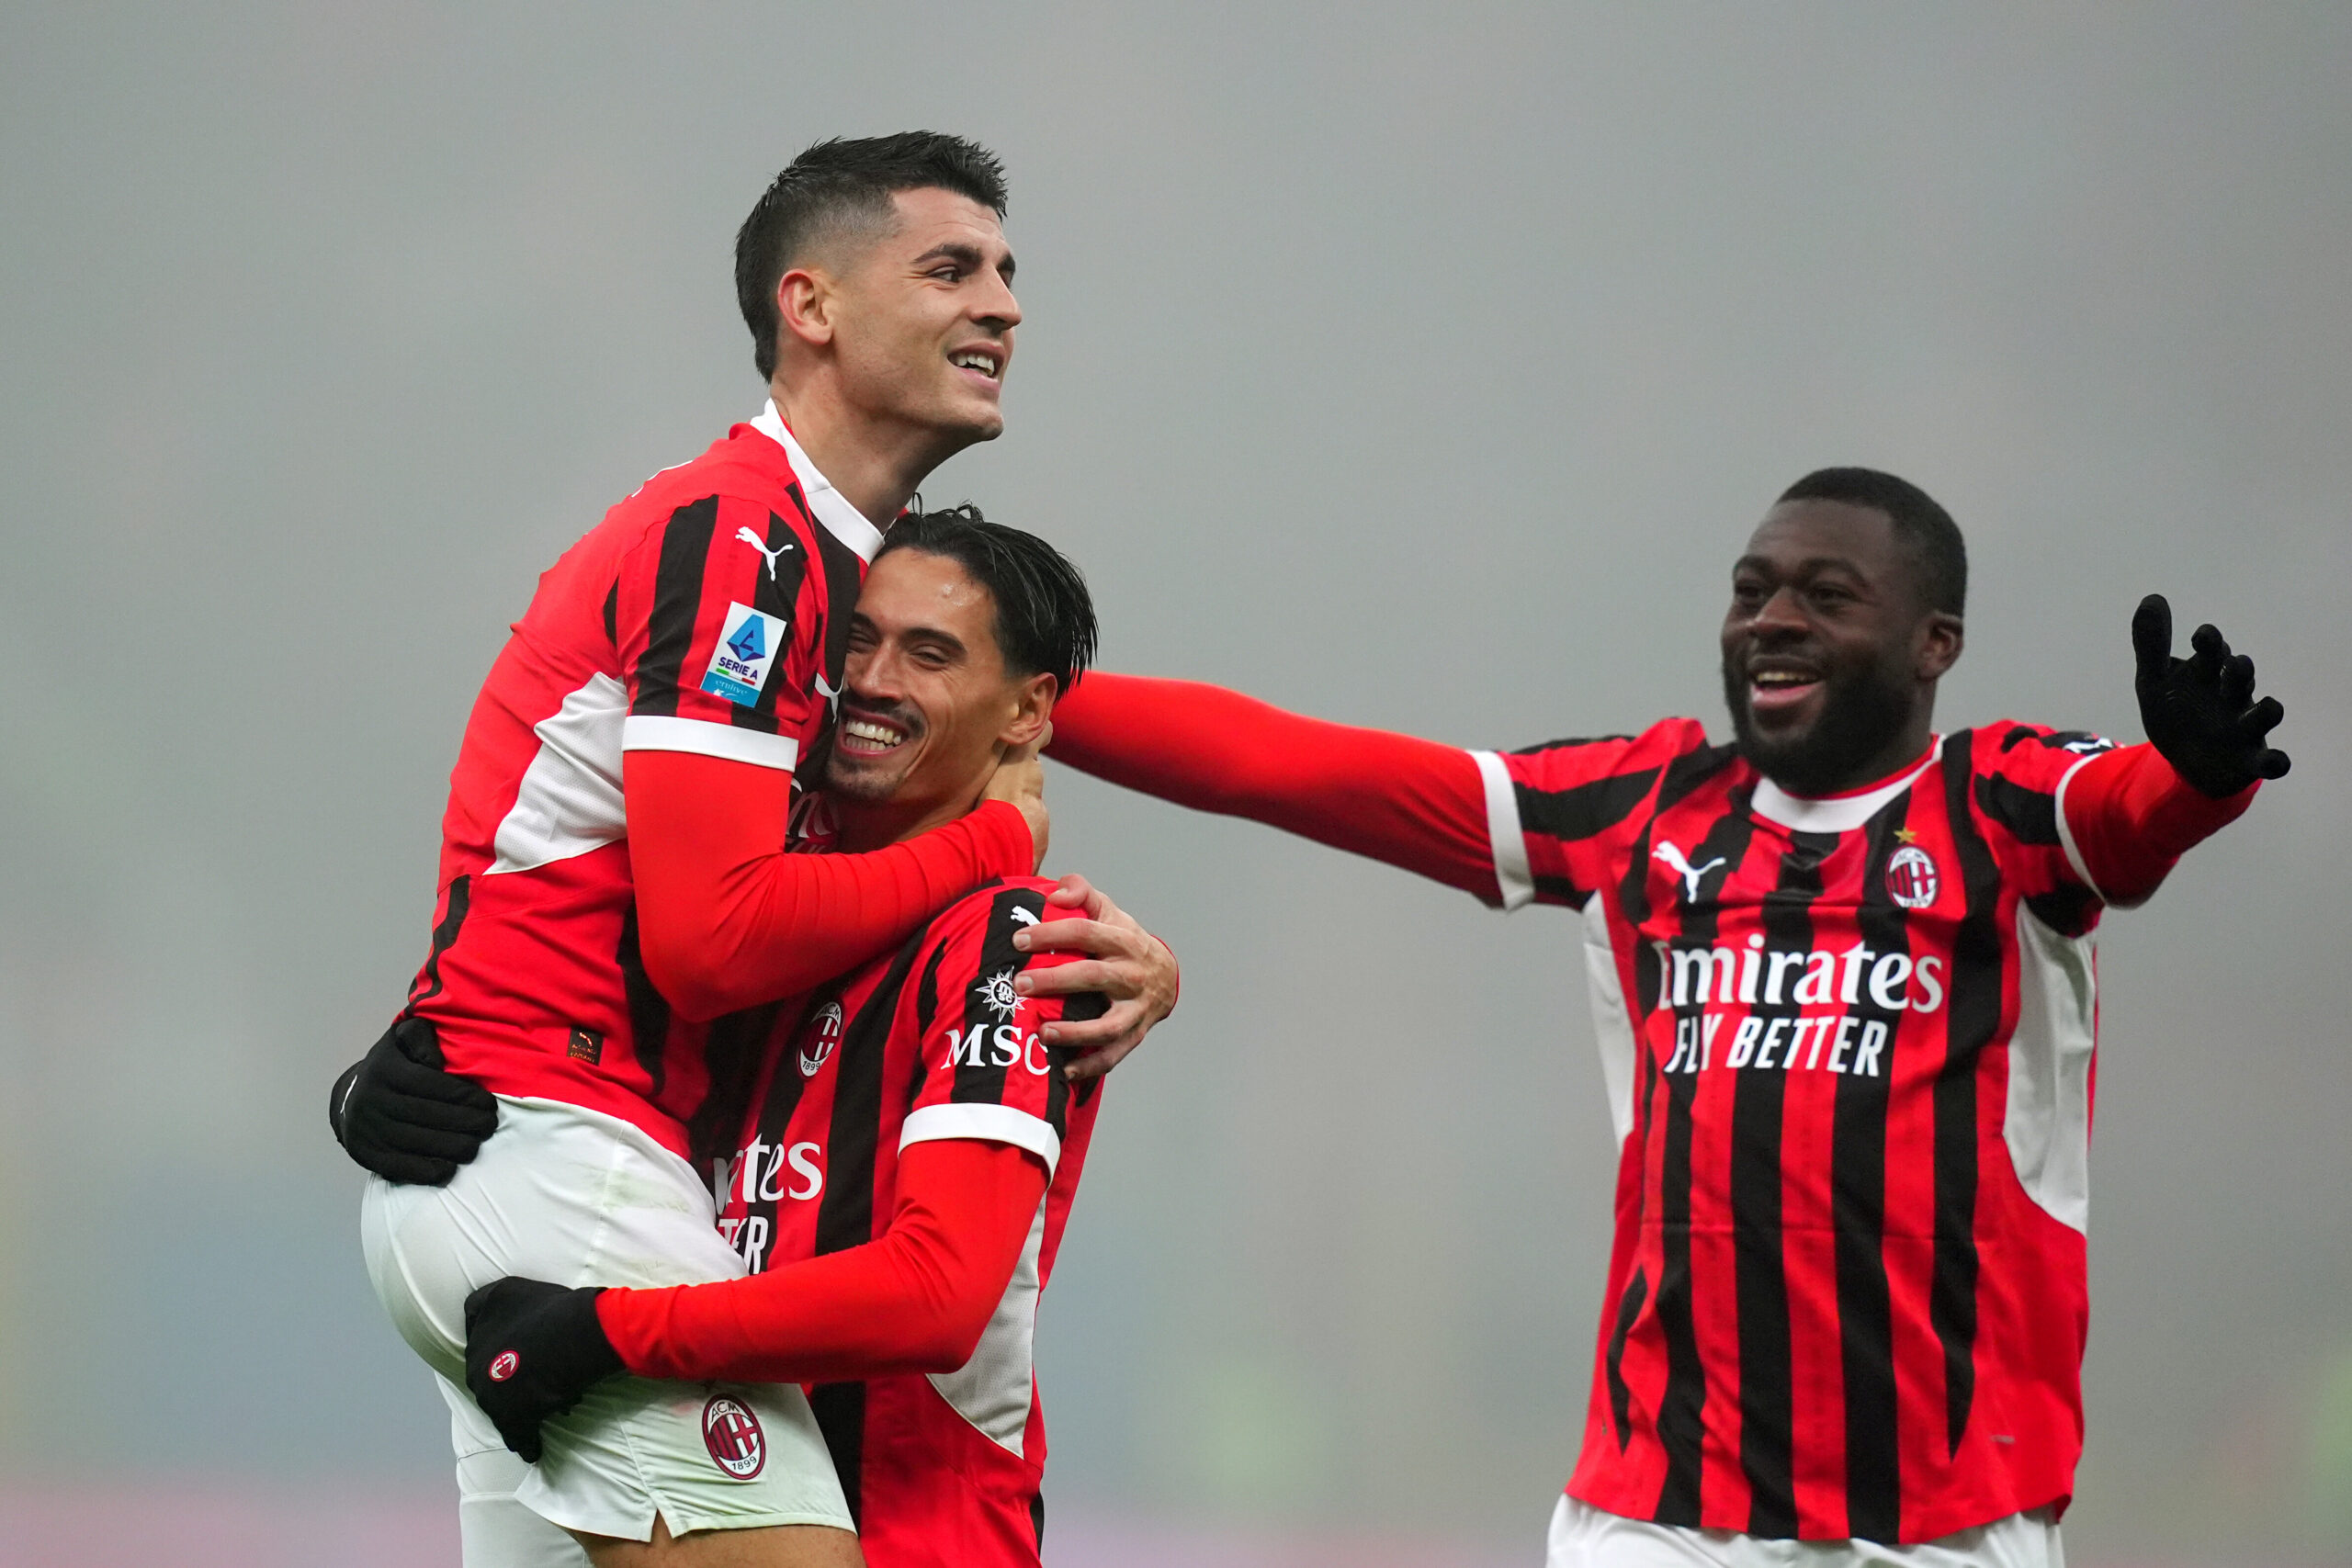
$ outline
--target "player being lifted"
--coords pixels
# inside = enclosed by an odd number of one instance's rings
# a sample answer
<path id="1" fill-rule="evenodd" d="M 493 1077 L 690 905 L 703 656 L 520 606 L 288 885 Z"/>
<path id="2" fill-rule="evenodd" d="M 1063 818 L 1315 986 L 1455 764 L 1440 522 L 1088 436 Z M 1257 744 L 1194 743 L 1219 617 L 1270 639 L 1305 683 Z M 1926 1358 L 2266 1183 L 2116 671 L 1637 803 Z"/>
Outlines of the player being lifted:
<path id="1" fill-rule="evenodd" d="M 2288 770 L 2266 739 L 2282 710 L 2253 696 L 2254 667 L 2206 626 L 2176 660 L 2166 602 L 2151 595 L 2132 621 L 2144 746 L 2007 721 L 1939 736 L 1930 728 L 1937 682 L 1961 654 L 1966 561 L 1960 531 L 1931 498 L 1894 476 L 1852 468 L 1814 473 L 1781 498 L 1735 563 L 1721 660 L 1735 741 L 1713 746 L 1695 719 L 1499 755 L 1305 719 L 1207 685 L 1097 674 L 1058 713 L 1050 756 L 1183 805 L 1250 818 L 1431 876 L 1508 909 L 1534 900 L 1577 908 L 1619 1160 L 1615 1235 L 1582 1453 L 1551 1525 L 1552 1568 L 1791 1562 L 1753 1539 L 1917 1544 L 1908 1558 L 1859 1546 L 1810 1560 L 2054 1564 L 2084 1427 L 2079 1372 L 2086 1320 L 2085 1235 L 2096 998 L 2090 937 L 2103 908 L 2147 899 L 2182 852 L 2247 808 L 2256 782 Z"/>
<path id="2" fill-rule="evenodd" d="M 1025 991 L 1067 955 L 1031 952 L 1031 941 L 1072 913 L 1046 903 L 1052 883 L 1012 876 L 968 894 L 907 942 L 816 991 L 767 1037 L 757 1083 L 724 1173 L 721 1225 L 755 1273 L 742 1280 L 653 1290 L 571 1290 L 524 1279 L 486 1285 L 469 1304 L 468 1381 L 516 1450 L 539 1459 L 539 1425 L 610 1375 L 819 1383 L 812 1399 L 872 1568 L 1037 1568 L 1046 1439 L 1032 1372 L 1031 1335 L 1100 1106 L 1097 1081 L 1068 1082 L 1069 1053 L 1040 1039 L 1043 1025 L 1100 1009 L 1101 997 L 1048 998 Z M 1080 577 L 1043 541 L 961 511 L 906 519 L 892 529 L 857 604 L 842 705 L 843 727 L 799 827 L 805 846 L 859 850 L 908 838 L 967 808 L 1001 750 L 1033 742 L 1092 655 L 1095 619 Z"/>
<path id="3" fill-rule="evenodd" d="M 563 1460 L 524 1472 L 460 1386 L 464 1296 L 491 1279 L 515 1272 L 577 1284 L 683 1284 L 741 1275 L 743 1261 L 718 1238 L 695 1157 L 725 1147 L 779 1003 L 897 944 L 979 882 L 1034 871 L 1046 831 L 1035 762 L 1008 756 L 977 810 L 865 854 L 787 854 L 784 829 L 799 757 L 826 732 L 849 649 L 848 608 L 888 525 L 938 462 L 1002 429 L 999 395 L 1017 322 L 1000 167 L 986 151 L 948 136 L 914 134 L 816 145 L 776 178 L 738 235 L 737 289 L 772 401 L 696 459 L 650 479 L 546 573 L 475 704 L 451 781 L 431 949 L 398 1024 L 355 1073 L 397 1084 L 438 1059 L 480 1087 L 447 1108 L 444 1132 L 409 1137 L 413 1177 L 448 1181 L 458 1147 L 500 1130 L 448 1187 L 370 1185 L 362 1217 L 370 1275 L 402 1336 L 439 1372 L 451 1412 L 469 1563 L 578 1560 L 564 1529 L 591 1539 L 597 1561 L 854 1562 L 850 1517 L 806 1401 L 791 1387 L 743 1388 L 736 1404 L 764 1434 L 767 1457 L 756 1478 L 721 1474 L 708 1461 L 701 1398 L 641 1379 L 605 1387 L 563 1424 Z M 1104 1017 L 1047 1030 L 1049 1043 L 1128 1047 L 1173 999 L 1173 964 L 1156 944 L 1121 940 L 1106 909 L 1100 985 L 1114 1000 Z M 329 1108 L 341 1138 L 351 1091 L 347 1074 Z"/>

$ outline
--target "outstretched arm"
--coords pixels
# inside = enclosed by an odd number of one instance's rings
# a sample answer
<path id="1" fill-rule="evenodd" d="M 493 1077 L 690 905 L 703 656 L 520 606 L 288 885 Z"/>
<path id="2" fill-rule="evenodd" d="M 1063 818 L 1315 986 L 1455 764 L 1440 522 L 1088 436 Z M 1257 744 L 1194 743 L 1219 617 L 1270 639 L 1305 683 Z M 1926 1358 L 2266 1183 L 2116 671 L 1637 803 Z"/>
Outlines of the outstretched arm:
<path id="1" fill-rule="evenodd" d="M 2150 897 L 2185 852 L 2246 810 L 2260 781 L 2285 776 L 2290 763 L 2285 753 L 2268 746 L 2268 734 L 2283 718 L 2283 706 L 2274 698 L 2254 699 L 2254 662 L 2233 650 L 2215 626 L 2205 624 L 2192 636 L 2190 659 L 2173 658 L 2171 610 L 2162 594 L 2145 597 L 2132 620 L 2137 690 L 2148 743 L 2095 756 L 2066 778 L 2059 800 L 2071 842 L 2092 886 L 2109 903 L 2126 908 Z"/>
<path id="2" fill-rule="evenodd" d="M 1467 750 L 1414 738 L 1307 718 L 1210 684 L 1097 672 L 1091 671 L 1057 705 L 1049 756 L 1117 784 L 1201 810 L 1247 818 L 1423 874 L 1492 902 L 1499 897 L 1490 841 L 1484 781 L 1476 759 Z"/>

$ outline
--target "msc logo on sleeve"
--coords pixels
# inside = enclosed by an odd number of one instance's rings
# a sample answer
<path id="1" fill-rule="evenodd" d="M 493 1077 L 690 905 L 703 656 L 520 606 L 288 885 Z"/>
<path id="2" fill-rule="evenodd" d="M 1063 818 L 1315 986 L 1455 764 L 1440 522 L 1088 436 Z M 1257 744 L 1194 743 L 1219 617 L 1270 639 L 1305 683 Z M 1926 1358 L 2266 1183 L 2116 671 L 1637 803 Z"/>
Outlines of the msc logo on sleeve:
<path id="1" fill-rule="evenodd" d="M 785 619 L 737 603 L 729 603 L 718 641 L 700 689 L 741 705 L 755 705 L 775 658 L 787 642 L 788 624 Z"/>

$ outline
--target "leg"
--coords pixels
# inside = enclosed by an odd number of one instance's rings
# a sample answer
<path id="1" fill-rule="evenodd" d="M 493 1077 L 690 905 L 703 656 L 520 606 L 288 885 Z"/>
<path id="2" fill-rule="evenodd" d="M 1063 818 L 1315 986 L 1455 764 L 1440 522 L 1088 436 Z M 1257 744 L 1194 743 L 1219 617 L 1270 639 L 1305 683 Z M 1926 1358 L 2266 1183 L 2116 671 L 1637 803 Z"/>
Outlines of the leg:
<path id="1" fill-rule="evenodd" d="M 865 1568 L 854 1534 L 823 1526 L 784 1526 L 741 1529 L 706 1530 L 673 1538 L 664 1520 L 656 1517 L 651 1540 L 642 1541 L 582 1534 L 577 1538 L 594 1568 Z"/>

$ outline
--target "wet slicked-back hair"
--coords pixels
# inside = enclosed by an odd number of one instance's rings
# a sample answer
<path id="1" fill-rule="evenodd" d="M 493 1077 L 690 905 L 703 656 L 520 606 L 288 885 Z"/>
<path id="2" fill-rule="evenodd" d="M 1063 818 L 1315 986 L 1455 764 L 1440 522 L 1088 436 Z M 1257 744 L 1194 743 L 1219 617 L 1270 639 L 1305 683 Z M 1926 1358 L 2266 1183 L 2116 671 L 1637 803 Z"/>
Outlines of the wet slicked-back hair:
<path id="1" fill-rule="evenodd" d="M 1897 536 L 1912 556 L 1920 596 L 1927 609 L 1963 615 L 1967 584 L 1967 561 L 1963 536 L 1947 511 L 1916 485 L 1890 473 L 1861 468 L 1831 468 L 1810 473 L 1783 492 L 1780 502 L 1823 500 L 1881 510 L 1890 518 Z"/>
<path id="2" fill-rule="evenodd" d="M 986 520 L 977 506 L 968 504 L 902 516 L 890 526 L 876 558 L 907 547 L 954 560 L 993 596 L 996 638 L 1008 671 L 1019 677 L 1046 672 L 1057 680 L 1057 695 L 1068 694 L 1094 659 L 1099 631 L 1090 592 L 1080 570 L 1049 544 L 1034 535 Z"/>
<path id="3" fill-rule="evenodd" d="M 1003 216 L 1008 202 L 1002 165 L 994 153 L 968 140 L 939 132 L 913 131 L 867 139 L 831 139 L 812 145 L 778 174 L 738 231 L 736 246 L 736 283 L 740 307 L 755 342 L 755 365 L 763 381 L 774 376 L 778 323 L 775 294 L 782 277 L 814 241 L 850 227 L 887 223 L 891 215 L 891 196 L 898 191 L 937 187 L 961 194 Z"/>

